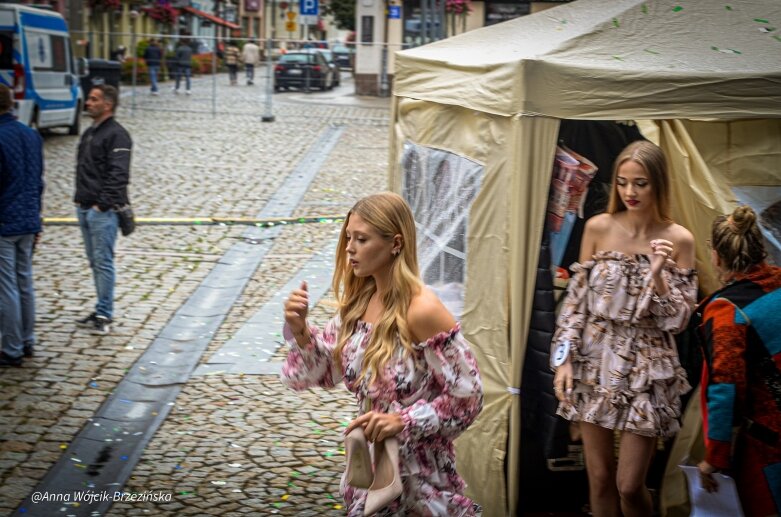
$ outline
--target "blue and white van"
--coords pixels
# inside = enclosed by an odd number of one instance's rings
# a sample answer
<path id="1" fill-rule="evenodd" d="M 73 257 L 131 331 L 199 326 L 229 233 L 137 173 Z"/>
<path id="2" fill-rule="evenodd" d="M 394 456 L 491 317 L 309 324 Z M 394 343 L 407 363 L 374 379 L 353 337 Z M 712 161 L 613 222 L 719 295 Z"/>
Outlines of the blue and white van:
<path id="1" fill-rule="evenodd" d="M 72 54 L 70 38 L 66 22 L 60 14 L 53 11 L 15 4 L 0 4 L 0 82 L 13 89 L 15 101 L 15 112 L 18 120 L 30 126 L 40 129 L 56 127 L 67 127 L 72 135 L 79 134 L 83 98 Z"/>

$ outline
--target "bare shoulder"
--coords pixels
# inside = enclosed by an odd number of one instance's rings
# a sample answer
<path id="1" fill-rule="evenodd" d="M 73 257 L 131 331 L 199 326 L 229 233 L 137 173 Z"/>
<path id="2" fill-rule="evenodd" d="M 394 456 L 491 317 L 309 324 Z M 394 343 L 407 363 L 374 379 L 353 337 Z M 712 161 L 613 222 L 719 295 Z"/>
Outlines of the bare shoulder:
<path id="1" fill-rule="evenodd" d="M 688 229 L 676 223 L 672 223 L 666 230 L 666 232 L 669 236 L 670 241 L 679 246 L 694 246 L 694 236 Z"/>
<path id="2" fill-rule="evenodd" d="M 614 223 L 614 217 L 612 214 L 602 213 L 589 218 L 586 222 L 585 227 L 585 232 L 596 236 L 606 234 Z"/>
<path id="3" fill-rule="evenodd" d="M 430 289 L 423 287 L 418 294 L 413 297 L 410 304 L 407 315 L 407 321 L 414 341 L 419 342 L 423 342 L 441 332 L 446 332 L 450 330 L 455 326 L 456 322 L 452 315 L 435 294 Z"/>
<path id="4" fill-rule="evenodd" d="M 665 230 L 665 238 L 673 243 L 673 258 L 681 268 L 695 268 L 695 242 L 693 234 L 687 228 L 675 223 L 671 223 Z"/>

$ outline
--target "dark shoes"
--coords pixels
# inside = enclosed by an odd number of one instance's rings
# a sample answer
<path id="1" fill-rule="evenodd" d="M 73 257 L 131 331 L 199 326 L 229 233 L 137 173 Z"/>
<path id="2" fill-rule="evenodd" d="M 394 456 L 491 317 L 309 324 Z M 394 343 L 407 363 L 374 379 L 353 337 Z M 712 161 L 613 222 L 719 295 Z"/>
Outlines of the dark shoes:
<path id="1" fill-rule="evenodd" d="M 34 356 L 35 354 L 33 345 L 24 345 L 23 350 L 23 356 L 29 358 Z"/>
<path id="2" fill-rule="evenodd" d="M 0 352 L 0 367 L 21 367 L 23 362 L 23 357 L 18 357 L 16 358 L 12 357 L 4 352 Z"/>
<path id="3" fill-rule="evenodd" d="M 99 334 L 104 335 L 109 333 L 112 320 L 104 316 L 100 316 L 93 312 L 93 313 L 86 317 L 77 320 L 76 322 L 78 326 L 90 329 L 93 334 Z"/>

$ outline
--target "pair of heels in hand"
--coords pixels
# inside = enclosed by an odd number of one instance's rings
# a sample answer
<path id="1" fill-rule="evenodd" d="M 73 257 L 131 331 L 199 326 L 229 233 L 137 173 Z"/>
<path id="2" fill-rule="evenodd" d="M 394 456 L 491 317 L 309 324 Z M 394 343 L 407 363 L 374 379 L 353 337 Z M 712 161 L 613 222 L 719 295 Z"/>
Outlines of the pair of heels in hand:
<path id="1" fill-rule="evenodd" d="M 397 439 L 393 437 L 374 443 L 374 449 L 375 463 L 373 472 L 368 444 L 362 428 L 358 426 L 345 436 L 345 446 L 347 458 L 346 483 L 356 488 L 369 489 L 364 509 L 364 516 L 371 516 L 389 504 L 402 494 L 402 485 L 399 472 L 399 448 Z"/>

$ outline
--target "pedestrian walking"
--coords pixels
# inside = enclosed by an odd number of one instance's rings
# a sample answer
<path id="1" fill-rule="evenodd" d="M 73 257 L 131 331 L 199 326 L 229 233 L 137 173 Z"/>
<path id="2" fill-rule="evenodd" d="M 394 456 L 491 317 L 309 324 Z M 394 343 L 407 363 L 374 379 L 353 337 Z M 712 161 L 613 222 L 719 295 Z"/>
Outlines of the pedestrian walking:
<path id="1" fill-rule="evenodd" d="M 225 51 L 225 63 L 228 69 L 230 82 L 231 85 L 237 85 L 237 75 L 239 62 L 241 58 L 240 52 L 233 42 L 234 41 L 229 41 Z"/>
<path id="2" fill-rule="evenodd" d="M 151 39 L 146 49 L 145 49 L 143 57 L 147 65 L 150 81 L 150 91 L 151 95 L 158 95 L 158 76 L 163 56 L 163 52 L 157 41 L 155 39 Z"/>
<path id="3" fill-rule="evenodd" d="M 744 513 L 748 517 L 767 517 L 781 514 L 781 328 L 777 311 L 781 305 L 781 268 L 767 265 L 764 239 L 757 223 L 757 216 L 749 206 L 737 207 L 729 216 L 720 216 L 713 222 L 710 241 L 711 263 L 725 286 L 701 303 L 692 322 L 698 328 L 705 363 L 702 372 L 702 397 L 701 404 L 706 455 L 699 466 L 702 487 L 709 491 L 718 490 L 718 481 L 712 474 L 722 470 L 734 477 Z"/>
<path id="4" fill-rule="evenodd" d="M 30 357 L 34 354 L 35 336 L 34 332 L 35 314 L 35 301 L 32 264 L 33 250 L 42 233 L 41 214 L 43 187 L 43 144 L 38 132 L 17 121 L 11 113 L 14 103 L 11 89 L 0 83 L 0 337 L 2 344 L 0 355 L 0 367 L 21 366 L 24 357 Z"/>
<path id="5" fill-rule="evenodd" d="M 180 86 L 180 81 L 184 76 L 186 91 L 187 96 L 191 94 L 191 83 L 192 65 L 191 61 L 192 57 L 192 49 L 186 40 L 182 39 L 179 42 L 175 50 L 175 60 L 177 67 L 177 74 L 175 84 L 173 90 L 175 94 L 178 94 Z"/>
<path id="6" fill-rule="evenodd" d="M 282 370 L 282 380 L 296 391 L 316 386 L 330 388 L 341 382 L 357 397 L 359 416 L 346 427 L 347 470 L 341 481 L 349 516 L 368 515 L 383 509 L 383 515 L 474 515 L 473 502 L 464 495 L 465 483 L 456 471 L 453 440 L 472 424 L 482 408 L 483 392 L 476 360 L 456 321 L 433 292 L 423 285 L 418 272 L 414 218 L 407 203 L 395 193 L 383 193 L 361 198 L 349 212 L 341 229 L 332 284 L 339 308 L 336 316 L 321 330 L 307 323 L 308 297 L 306 282 L 292 292 L 285 304 L 284 338 L 290 349 Z M 367 441 L 372 444 L 375 469 L 371 467 Z"/>
<path id="7" fill-rule="evenodd" d="M 259 65 L 260 61 L 260 49 L 258 45 L 252 41 L 249 41 L 243 46 L 241 58 L 245 67 L 247 85 L 254 85 L 254 75 L 255 67 Z"/>
<path id="8" fill-rule="evenodd" d="M 82 233 L 87 257 L 92 271 L 97 293 L 97 301 L 94 312 L 76 322 L 81 326 L 89 328 L 96 333 L 105 334 L 109 332 L 113 316 L 113 301 L 115 280 L 114 249 L 118 228 L 118 215 L 114 210 L 128 204 L 128 192 L 132 147 L 132 141 L 128 132 L 116 120 L 114 116 L 119 101 L 117 89 L 109 85 L 98 85 L 91 90 L 86 102 L 86 109 L 94 124 L 83 134 L 79 145 L 77 161 L 75 201 L 77 205 L 78 220 Z"/>
<path id="9" fill-rule="evenodd" d="M 685 372 L 680 364 L 673 335 L 685 329 L 696 301 L 697 283 L 693 237 L 689 231 L 673 222 L 669 215 L 669 178 L 665 156 L 660 148 L 648 141 L 637 141 L 626 147 L 615 161 L 608 211 L 587 221 L 581 245 L 580 261 L 570 268 L 573 272 L 554 335 L 551 364 L 555 369 L 554 392 L 560 403 L 557 413 L 572 422 L 578 422 L 582 437 L 589 485 L 591 509 L 595 516 L 647 516 L 652 514 L 652 500 L 644 481 L 659 438 L 672 436 L 679 430 L 680 396 L 690 389 Z M 614 433 L 621 431 L 618 460 L 616 464 Z"/>

